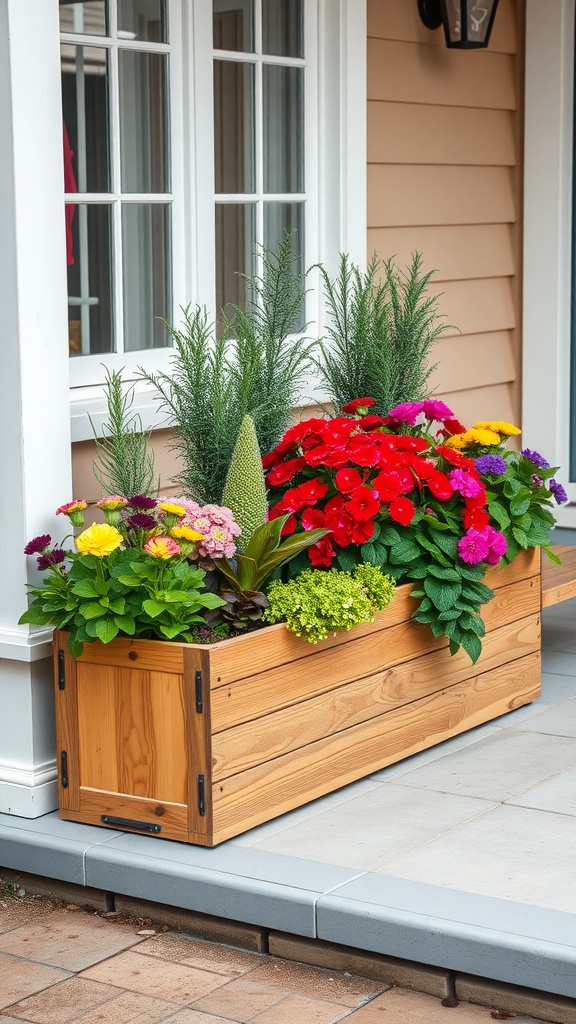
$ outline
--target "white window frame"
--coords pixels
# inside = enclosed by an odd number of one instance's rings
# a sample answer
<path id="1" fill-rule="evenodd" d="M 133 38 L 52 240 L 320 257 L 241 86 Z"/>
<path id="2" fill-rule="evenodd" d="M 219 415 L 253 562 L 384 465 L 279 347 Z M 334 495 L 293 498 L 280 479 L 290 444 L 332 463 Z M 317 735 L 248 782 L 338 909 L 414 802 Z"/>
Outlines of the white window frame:
<path id="1" fill-rule="evenodd" d="M 525 165 L 524 204 L 523 395 L 523 445 L 541 452 L 553 464 L 562 467 L 557 477 L 566 486 L 569 466 L 571 252 L 572 240 L 572 206 L 574 50 L 574 0 L 527 0 L 526 21 Z M 576 528 L 576 484 L 567 487 L 571 503 L 554 510 L 559 525 Z"/>
<path id="2" fill-rule="evenodd" d="M 367 243 L 366 182 L 366 0 L 305 0 L 306 92 L 306 266 L 321 261 L 331 273 L 337 269 L 339 252 L 348 252 L 355 263 L 365 264 Z M 171 59 L 172 214 L 174 319 L 177 323 L 179 308 L 189 303 L 205 305 L 213 317 L 215 310 L 215 199 L 213 145 L 213 89 L 212 0 L 169 0 Z M 107 417 L 101 384 L 89 378 L 89 370 L 96 369 L 101 382 L 106 368 L 126 368 L 126 380 L 138 366 L 159 372 L 170 369 L 170 348 L 137 352 L 72 358 L 71 363 L 86 362 L 86 372 L 71 365 L 71 426 L 73 441 L 93 438 L 90 418 L 97 429 Z M 147 428 L 166 427 L 148 387 L 137 384 L 134 407 Z M 311 332 L 322 330 L 323 314 L 317 274 L 308 281 L 312 290 L 307 314 Z M 313 401 L 322 397 L 311 380 L 305 394 Z M 314 44 L 317 60 L 307 58 Z"/>

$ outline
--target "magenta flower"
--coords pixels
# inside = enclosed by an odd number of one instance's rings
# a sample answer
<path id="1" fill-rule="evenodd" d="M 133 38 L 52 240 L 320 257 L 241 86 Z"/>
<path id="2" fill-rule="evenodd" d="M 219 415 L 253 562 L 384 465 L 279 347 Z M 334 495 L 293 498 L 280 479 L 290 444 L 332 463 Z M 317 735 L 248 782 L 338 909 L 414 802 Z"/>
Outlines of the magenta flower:
<path id="1" fill-rule="evenodd" d="M 445 420 L 453 418 L 453 413 L 446 404 L 439 400 L 427 399 L 422 404 L 422 410 L 427 419 L 439 422 L 444 422 Z"/>
<path id="2" fill-rule="evenodd" d="M 455 491 L 458 491 L 464 498 L 473 498 L 477 496 L 482 489 L 481 483 L 465 470 L 459 469 L 454 469 L 449 474 L 449 479 Z"/>
<path id="3" fill-rule="evenodd" d="M 23 552 L 27 555 L 37 554 L 44 552 L 49 546 L 51 542 L 51 535 L 40 535 L 32 539 L 25 547 Z"/>
<path id="4" fill-rule="evenodd" d="M 413 425 L 416 423 L 417 416 L 423 411 L 423 403 L 405 402 L 398 405 L 389 411 L 388 416 L 395 421 Z"/>
<path id="5" fill-rule="evenodd" d="M 489 553 L 489 542 L 485 532 L 470 528 L 458 542 L 458 551 L 461 559 L 468 564 L 477 564 L 486 559 Z"/>
<path id="6" fill-rule="evenodd" d="M 37 565 L 40 570 L 45 570 L 51 567 L 59 564 L 65 561 L 66 553 L 62 548 L 55 548 L 51 551 L 48 551 L 40 555 L 37 559 Z"/>
<path id="7" fill-rule="evenodd" d="M 487 538 L 489 546 L 489 551 L 486 559 L 487 565 L 497 565 L 501 557 L 506 553 L 508 546 L 507 540 L 504 534 L 487 525 L 483 532 Z"/>
<path id="8" fill-rule="evenodd" d="M 154 517 L 143 512 L 138 512 L 128 518 L 126 522 L 129 527 L 137 529 L 148 530 L 154 529 L 157 525 L 156 521 Z"/>

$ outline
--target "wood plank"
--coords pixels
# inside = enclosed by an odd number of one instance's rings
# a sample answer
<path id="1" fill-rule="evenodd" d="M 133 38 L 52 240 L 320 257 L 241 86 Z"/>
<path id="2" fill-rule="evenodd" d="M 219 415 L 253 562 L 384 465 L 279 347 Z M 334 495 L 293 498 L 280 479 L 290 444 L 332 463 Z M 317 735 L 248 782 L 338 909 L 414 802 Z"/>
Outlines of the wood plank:
<path id="1" fill-rule="evenodd" d="M 79 753 L 79 733 L 76 672 L 77 668 L 76 659 L 71 656 L 67 647 L 67 633 L 60 631 L 54 631 L 54 670 L 56 722 L 58 785 L 59 807 L 68 810 L 77 810 L 79 806 L 79 788 L 80 776 Z M 61 650 L 63 655 L 64 689 L 60 689 L 58 684 L 59 674 L 58 656 Z M 62 785 L 63 780 L 61 754 L 65 751 L 67 763 L 67 787 Z"/>
<path id="2" fill-rule="evenodd" d="M 406 0 L 368 0 L 367 10 L 368 36 L 384 39 L 394 39 L 419 43 L 425 45 L 445 47 L 443 29 L 432 31 L 426 28 L 419 17 L 417 5 Z M 490 51 L 496 52 L 515 53 L 518 48 L 515 4 L 510 0 L 500 0 L 490 41 Z"/>
<path id="3" fill-rule="evenodd" d="M 168 673 L 142 671 L 138 669 L 120 669 L 115 666 L 93 666 L 78 662 L 78 706 L 80 725 L 80 777 L 82 786 L 129 794 L 139 797 L 179 804 L 187 804 L 187 780 L 182 676 Z"/>
<path id="4" fill-rule="evenodd" d="M 368 228 L 381 228 L 417 226 L 514 223 L 517 215 L 516 199 L 513 176 L 510 168 L 473 166 L 427 166 L 390 164 L 370 164 L 367 169 L 368 205 Z"/>
<path id="5" fill-rule="evenodd" d="M 508 384 L 516 380 L 518 374 L 514 357 L 514 333 L 510 331 L 499 331 L 485 334 L 464 335 L 453 337 L 441 337 L 434 348 L 433 357 L 438 364 L 430 379 L 433 392 L 459 392 L 477 388 L 480 376 L 483 388 L 492 385 Z"/>
<path id="6" fill-rule="evenodd" d="M 515 76 L 515 56 L 497 53 L 489 49 L 481 52 L 450 50 L 443 46 L 422 46 L 416 43 L 368 38 L 367 59 L 368 100 L 386 100 L 405 103 L 419 103 L 476 108 L 515 110 L 518 104 Z"/>
<path id="7" fill-rule="evenodd" d="M 198 842 L 197 836 L 206 836 L 211 834 L 213 830 L 210 788 L 212 759 L 211 740 L 210 673 L 210 653 L 207 647 L 201 648 L 191 646 L 185 651 L 184 688 L 186 715 L 186 733 L 188 774 L 188 799 L 189 815 L 188 819 L 189 841 Z M 199 798 L 199 776 L 204 776 L 204 789 L 205 797 L 204 812 L 200 813 Z M 197 694 L 197 673 L 201 673 L 200 692 Z M 201 696 L 201 703 L 197 703 L 197 696 Z"/>
<path id="8" fill-rule="evenodd" d="M 466 653 L 462 650 L 450 658 L 445 647 L 426 656 L 420 657 L 388 671 L 378 672 L 266 716 L 226 730 L 213 738 L 213 781 L 218 781 L 326 737 L 346 730 L 362 722 L 388 714 L 394 709 L 466 680 L 474 670 Z M 536 614 L 496 629 L 484 639 L 482 656 L 476 670 L 491 671 L 525 653 L 534 653 L 540 648 L 539 591 L 535 586 L 532 593 L 536 600 Z"/>
<path id="9" fill-rule="evenodd" d="M 110 815 L 137 821 L 144 821 L 161 827 L 161 837 L 185 840 L 188 833 L 188 808 L 186 804 L 177 804 L 164 801 L 158 801 L 82 787 L 80 791 L 80 808 L 85 820 L 101 825 L 101 815 Z M 142 831 L 122 826 L 121 831 Z"/>
<path id="10" fill-rule="evenodd" d="M 375 251 L 384 259 L 393 256 L 399 266 L 408 266 L 414 252 L 424 253 L 425 268 L 436 270 L 429 286 L 432 293 L 442 291 L 442 282 L 467 279 L 503 277 L 512 277 L 516 270 L 513 250 L 512 229 L 509 224 L 464 224 L 460 225 L 427 225 L 384 227 L 373 227 L 368 230 L 367 255 L 369 259 Z"/>
<path id="11" fill-rule="evenodd" d="M 506 587 L 519 580 L 531 578 L 539 573 L 541 557 L 539 549 L 530 549 L 526 551 L 520 551 L 512 562 L 503 567 L 497 566 L 488 569 L 484 578 L 484 582 L 495 591 L 502 587 Z"/>
<path id="12" fill-rule="evenodd" d="M 563 561 L 561 566 L 555 565 L 545 555 L 542 565 L 542 607 L 549 607 L 576 596 L 576 547 L 570 546 L 554 546 L 553 551 Z"/>
<path id="13" fill-rule="evenodd" d="M 178 642 L 146 640 L 136 640 L 129 638 L 119 637 L 107 645 L 97 642 L 85 644 L 82 656 L 78 660 L 78 664 L 109 665 L 131 668 L 137 665 L 139 669 L 183 674 L 183 645 Z"/>
<path id="14" fill-rule="evenodd" d="M 354 679 L 360 679 L 404 663 L 403 658 L 413 658 L 432 651 L 445 650 L 448 644 L 445 639 L 434 640 L 428 628 L 410 622 L 375 632 L 369 645 L 352 630 L 348 642 L 344 647 L 330 649 L 321 656 L 314 648 L 298 670 L 289 664 L 262 671 L 213 690 L 211 696 L 212 732 L 216 733 L 316 696 Z M 539 562 L 523 557 L 517 565 L 516 560 L 505 568 L 489 571 L 486 584 L 495 588 L 495 598 L 483 609 L 482 616 L 488 629 L 496 629 L 540 610 L 539 575 L 532 575 L 527 581 L 522 574 L 538 570 Z M 380 622 L 385 623 L 384 612 Z"/>
<path id="15" fill-rule="evenodd" d="M 367 118 L 368 163 L 438 164 L 500 166 L 514 166 L 517 161 L 515 133 L 515 116 L 512 111 L 437 105 L 370 100 L 368 104 Z"/>
<path id="16" fill-rule="evenodd" d="M 475 675 L 466 681 L 390 712 L 386 715 L 327 738 L 219 782 L 213 786 L 215 844 L 370 773 L 533 700 L 540 695 L 540 654 L 535 653 L 521 659 L 517 659 L 494 672 Z"/>

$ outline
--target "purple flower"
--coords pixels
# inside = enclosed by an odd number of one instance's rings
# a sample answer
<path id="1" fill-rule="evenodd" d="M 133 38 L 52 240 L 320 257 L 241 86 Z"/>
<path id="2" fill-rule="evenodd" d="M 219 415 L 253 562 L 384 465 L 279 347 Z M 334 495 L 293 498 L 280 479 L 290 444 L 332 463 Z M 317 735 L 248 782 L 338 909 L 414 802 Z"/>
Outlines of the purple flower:
<path id="1" fill-rule="evenodd" d="M 449 480 L 454 490 L 459 492 L 464 498 L 475 498 L 482 489 L 481 483 L 469 473 L 464 470 L 456 468 L 449 473 Z"/>
<path id="2" fill-rule="evenodd" d="M 554 479 L 551 479 L 548 486 L 555 499 L 559 505 L 568 501 L 568 497 L 567 493 L 562 485 Z"/>
<path id="3" fill-rule="evenodd" d="M 537 451 L 526 448 L 521 451 L 521 455 L 533 462 L 537 467 L 545 469 L 550 468 L 549 462 L 541 455 Z"/>
<path id="4" fill-rule="evenodd" d="M 27 555 L 37 554 L 43 552 L 51 543 L 51 535 L 39 535 L 29 542 L 24 549 L 24 553 Z"/>
<path id="5" fill-rule="evenodd" d="M 48 551 L 40 555 L 37 559 L 37 565 L 40 570 L 44 570 L 64 562 L 66 557 L 66 551 L 60 548 L 55 548 L 51 551 Z"/>
<path id="6" fill-rule="evenodd" d="M 475 462 L 475 466 L 478 472 L 486 474 L 501 475 L 506 472 L 506 462 L 501 456 L 489 454 L 487 454 L 478 458 Z"/>
<path id="7" fill-rule="evenodd" d="M 434 420 L 438 422 L 443 422 L 447 419 L 453 418 L 453 413 L 446 404 L 439 400 L 427 399 L 422 404 L 422 410 L 428 420 Z"/>
<path id="8" fill-rule="evenodd" d="M 458 542 L 458 551 L 460 556 L 463 561 L 469 564 L 477 564 L 487 558 L 490 548 L 489 541 L 485 533 L 471 527 Z"/>
<path id="9" fill-rule="evenodd" d="M 538 486 L 539 487 L 543 485 L 543 481 L 540 477 L 535 474 L 533 474 L 531 478 L 531 481 L 534 486 Z"/>
<path id="10" fill-rule="evenodd" d="M 143 512 L 138 512 L 128 518 L 126 522 L 129 527 L 137 529 L 148 530 L 154 529 L 157 525 L 156 521 L 154 517 Z"/>
<path id="11" fill-rule="evenodd" d="M 154 499 L 144 495 L 137 495 L 129 498 L 129 505 L 134 508 L 144 511 L 154 509 L 157 505 L 157 501 Z"/>

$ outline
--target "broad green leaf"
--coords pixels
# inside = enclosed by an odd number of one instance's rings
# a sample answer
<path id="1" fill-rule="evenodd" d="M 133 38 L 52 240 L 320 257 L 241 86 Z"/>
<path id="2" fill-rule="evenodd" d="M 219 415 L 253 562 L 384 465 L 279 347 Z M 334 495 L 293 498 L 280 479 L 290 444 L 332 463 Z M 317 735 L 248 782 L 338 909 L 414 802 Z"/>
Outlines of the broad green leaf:
<path id="1" fill-rule="evenodd" d="M 428 576 L 424 581 L 423 585 L 427 595 L 435 606 L 440 611 L 445 611 L 452 607 L 462 592 L 462 586 L 460 582 L 446 582 L 438 580 L 432 576 Z"/>
<path id="2" fill-rule="evenodd" d="M 358 563 L 361 559 L 361 555 L 358 554 L 356 547 L 351 545 L 345 548 L 338 549 L 337 554 L 337 560 L 340 567 L 344 571 L 351 571 Z"/>
<path id="3" fill-rule="evenodd" d="M 83 598 L 98 598 L 100 594 L 91 580 L 85 579 L 75 584 L 72 588 L 72 593 Z"/>
<path id="4" fill-rule="evenodd" d="M 443 566 L 444 565 L 437 565 L 431 564 L 428 568 L 430 574 L 439 579 L 442 580 L 459 583 L 461 582 L 461 575 L 456 569 Z"/>
<path id="5" fill-rule="evenodd" d="M 491 517 L 499 526 L 502 531 L 510 525 L 510 518 L 505 508 L 497 501 L 491 501 L 488 506 L 488 512 Z"/>
<path id="6" fill-rule="evenodd" d="M 108 643 L 118 635 L 119 629 L 113 619 L 107 616 L 106 618 L 97 620 L 94 625 L 97 637 L 104 643 Z"/>
<path id="7" fill-rule="evenodd" d="M 476 663 L 482 651 L 482 646 L 480 638 L 475 633 L 463 631 L 460 641 L 461 645 L 469 656 L 473 664 Z"/>
<path id="8" fill-rule="evenodd" d="M 446 567 L 450 567 L 452 563 L 436 544 L 423 535 L 416 536 L 416 539 L 418 544 L 432 555 L 435 560 L 441 565 Z"/>
<path id="9" fill-rule="evenodd" d="M 276 548 L 279 544 L 281 539 L 281 530 L 286 522 L 290 517 L 290 513 L 270 521 L 257 528 L 252 535 L 244 553 L 248 557 L 254 559 L 256 563 L 260 563 L 266 555 Z"/>
<path id="10" fill-rule="evenodd" d="M 517 496 L 510 501 L 510 511 L 513 516 L 519 517 L 525 514 L 530 506 L 531 498 L 531 494 L 524 489 L 519 492 Z"/>
<path id="11" fill-rule="evenodd" d="M 414 560 L 420 556 L 420 549 L 418 545 L 413 542 L 408 540 L 404 540 L 390 549 L 390 563 L 398 565 L 404 565 Z"/>
<path id="12" fill-rule="evenodd" d="M 114 621 L 120 631 L 128 635 L 134 635 L 136 628 L 136 624 L 135 620 L 132 616 L 124 615 L 114 615 Z"/>
<path id="13" fill-rule="evenodd" d="M 200 607 L 211 608 L 221 607 L 225 602 L 216 594 L 207 591 L 199 595 L 197 602 Z"/>
<path id="14" fill-rule="evenodd" d="M 226 559 L 218 559 L 214 561 L 217 568 L 232 584 L 235 589 L 241 589 L 239 578 L 230 562 Z"/>
<path id="15" fill-rule="evenodd" d="M 163 603 L 158 602 L 153 599 L 148 599 L 143 601 L 142 605 L 143 609 L 150 617 L 155 618 L 157 617 L 167 610 L 167 606 Z"/>
<path id="16" fill-rule="evenodd" d="M 453 607 L 438 614 L 438 621 L 444 622 L 446 623 L 460 618 L 461 612 L 457 608 Z"/>
<path id="17" fill-rule="evenodd" d="M 378 541 L 376 542 L 367 542 L 361 546 L 360 551 L 362 561 L 367 562 L 372 565 L 378 567 L 386 563 L 389 557 L 389 550 L 387 546 Z"/>
<path id="18" fill-rule="evenodd" d="M 512 535 L 516 541 L 520 546 L 524 550 L 528 548 L 528 539 L 525 532 L 518 527 L 514 526 L 512 528 Z"/>
<path id="19" fill-rule="evenodd" d="M 80 614 L 87 620 L 95 619 L 106 615 L 106 609 L 99 603 L 91 602 L 88 604 L 82 605 L 79 610 Z"/>
<path id="20" fill-rule="evenodd" d="M 381 543 L 391 546 L 398 544 L 402 539 L 397 529 L 389 525 L 382 525 L 379 540 L 380 538 Z"/>
<path id="21" fill-rule="evenodd" d="M 315 529 L 310 531 L 300 531 L 290 536 L 275 550 L 268 555 L 259 566 L 254 583 L 249 589 L 258 590 L 263 584 L 274 569 L 286 563 L 330 533 L 331 531 L 324 529 Z"/>
<path id="22" fill-rule="evenodd" d="M 139 576 L 125 572 L 123 572 L 117 576 L 119 582 L 126 586 L 131 588 L 140 586 L 142 581 L 140 576 Z"/>
<path id="23" fill-rule="evenodd" d="M 450 533 L 438 533 L 435 537 L 435 542 L 442 551 L 452 559 L 452 563 L 453 565 L 458 553 L 457 546 L 457 537 Z"/>

